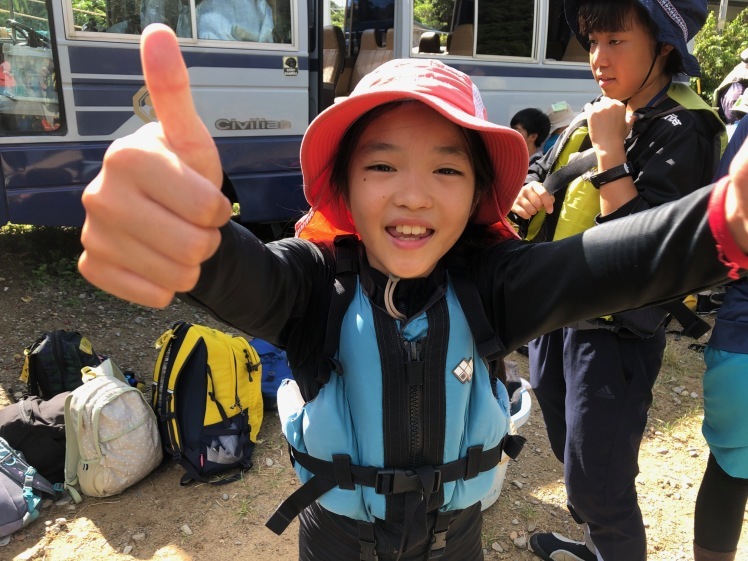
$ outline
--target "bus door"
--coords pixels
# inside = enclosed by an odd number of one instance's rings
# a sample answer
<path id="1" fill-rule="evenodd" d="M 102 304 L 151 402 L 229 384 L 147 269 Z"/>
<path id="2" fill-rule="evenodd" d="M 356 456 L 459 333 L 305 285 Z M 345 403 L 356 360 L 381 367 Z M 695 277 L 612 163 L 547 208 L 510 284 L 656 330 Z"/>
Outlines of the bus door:
<path id="1" fill-rule="evenodd" d="M 54 45 L 54 32 L 47 4 L 41 0 L 0 0 L 0 226 L 5 224 L 19 199 L 7 200 L 6 191 L 15 191 L 19 197 L 43 183 L 45 179 L 40 176 L 35 155 L 19 148 L 8 150 L 8 144 L 18 137 L 28 138 L 30 143 L 40 143 L 51 137 L 58 137 L 65 133 L 65 117 L 62 105 L 59 78 L 59 61 Z"/>
<path id="2" fill-rule="evenodd" d="M 27 108 L 8 110 L 10 96 L 1 97 L 0 121 L 3 125 L 0 149 L 4 179 L 4 212 L 0 220 L 32 224 L 81 225 L 84 217 L 80 199 L 81 191 L 98 173 L 105 150 L 114 139 L 130 133 L 155 118 L 140 66 L 139 36 L 143 28 L 154 21 L 168 24 L 177 34 L 190 77 L 197 111 L 216 140 L 224 169 L 234 185 L 228 196 L 239 205 L 242 221 L 257 223 L 294 221 L 305 208 L 298 157 L 301 138 L 313 114 L 320 108 L 317 87 L 318 50 L 309 34 L 309 4 L 306 0 L 49 0 L 45 11 L 29 14 L 29 6 L 46 5 L 40 0 L 0 0 L 0 9 L 15 15 L 19 24 L 0 35 L 4 50 L 11 50 L 10 65 L 19 65 L 19 47 L 27 68 L 34 59 L 54 62 L 46 92 L 21 96 L 17 77 L 13 103 L 37 103 L 33 113 Z M 26 31 L 27 26 L 39 30 L 36 34 Z"/>
<path id="3" fill-rule="evenodd" d="M 397 42 L 401 40 L 402 32 L 396 17 L 395 0 L 383 0 L 376 2 L 361 2 L 357 0 L 344 0 L 338 3 L 332 1 L 323 9 L 324 49 L 323 91 L 334 92 L 333 97 L 346 96 L 352 91 L 364 75 L 383 63 L 396 57 L 407 56 L 407 52 L 403 53 L 397 52 Z M 334 67 L 328 64 L 334 53 L 340 53 L 339 64 Z"/>

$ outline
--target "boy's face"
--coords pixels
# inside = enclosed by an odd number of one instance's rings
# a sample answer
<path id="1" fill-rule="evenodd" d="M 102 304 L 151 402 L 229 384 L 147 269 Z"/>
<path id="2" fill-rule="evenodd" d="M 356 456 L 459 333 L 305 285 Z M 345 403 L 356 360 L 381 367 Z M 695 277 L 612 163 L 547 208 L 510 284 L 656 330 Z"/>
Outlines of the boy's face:
<path id="1" fill-rule="evenodd" d="M 630 17 L 627 29 L 613 32 L 605 31 L 594 31 L 589 34 L 590 46 L 590 65 L 594 78 L 606 96 L 620 101 L 629 100 L 629 105 L 638 108 L 648 103 L 667 82 L 668 77 L 663 74 L 663 70 L 667 56 L 674 47 L 665 44 L 657 55 L 657 60 L 648 78 L 647 75 L 655 57 L 656 41 L 635 17 Z"/>
<path id="2" fill-rule="evenodd" d="M 527 131 L 521 124 L 517 123 L 512 127 L 515 131 L 519 132 L 525 141 L 530 155 L 537 151 L 537 146 L 536 142 L 537 138 L 537 133 L 530 134 L 529 135 Z"/>
<path id="3" fill-rule="evenodd" d="M 467 142 L 457 126 L 421 103 L 406 103 L 385 113 L 370 124 L 359 138 L 350 166 L 348 203 L 353 221 L 365 246 L 370 264 L 379 271 L 403 278 L 425 277 L 433 270 L 437 262 L 455 243 L 464 230 L 472 210 L 475 185 L 475 177 L 468 152 Z"/>

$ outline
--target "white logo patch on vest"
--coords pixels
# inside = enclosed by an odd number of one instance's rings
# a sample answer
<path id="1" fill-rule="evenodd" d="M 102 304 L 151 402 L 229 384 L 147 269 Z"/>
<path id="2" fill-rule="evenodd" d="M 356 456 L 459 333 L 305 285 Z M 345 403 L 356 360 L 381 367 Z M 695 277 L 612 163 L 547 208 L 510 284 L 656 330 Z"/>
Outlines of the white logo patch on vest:
<path id="1" fill-rule="evenodd" d="M 473 359 L 472 358 L 468 359 L 463 359 L 453 370 L 453 374 L 463 383 L 469 382 L 473 376 Z"/>
<path id="2" fill-rule="evenodd" d="M 668 121 L 674 126 L 678 126 L 682 125 L 682 124 L 678 117 L 674 114 L 669 114 L 671 115 L 664 116 L 663 119 Z"/>

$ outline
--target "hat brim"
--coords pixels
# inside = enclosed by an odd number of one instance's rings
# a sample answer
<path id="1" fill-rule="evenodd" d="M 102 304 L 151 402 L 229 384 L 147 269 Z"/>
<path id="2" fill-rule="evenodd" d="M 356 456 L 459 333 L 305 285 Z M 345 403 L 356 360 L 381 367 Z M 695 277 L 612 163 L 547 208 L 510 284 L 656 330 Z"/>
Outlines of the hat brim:
<path id="1" fill-rule="evenodd" d="M 391 102 L 403 100 L 417 100 L 427 105 L 455 124 L 480 132 L 494 169 L 494 177 L 492 188 L 481 201 L 471 221 L 477 224 L 507 223 L 506 217 L 526 177 L 528 168 L 528 153 L 526 145 L 520 134 L 512 129 L 472 116 L 439 98 L 420 91 L 405 92 L 399 89 L 363 93 L 344 99 L 325 110 L 309 126 L 301 145 L 301 164 L 304 182 L 304 192 L 313 212 L 322 212 L 333 226 L 341 231 L 356 232 L 344 201 L 333 196 L 330 179 L 333 162 L 342 138 L 350 126 L 360 117 L 375 107 Z"/>
<path id="2" fill-rule="evenodd" d="M 700 64 L 694 55 L 689 52 L 687 43 L 682 34 L 676 32 L 668 25 L 663 25 L 667 20 L 665 15 L 653 11 L 663 9 L 648 0 L 638 0 L 639 4 L 645 9 L 657 26 L 658 30 L 656 41 L 672 45 L 680 55 L 684 73 L 690 76 L 697 77 L 701 75 Z M 587 37 L 580 34 L 577 17 L 580 0 L 565 0 L 565 12 L 568 25 L 583 47 L 589 52 L 589 42 Z M 692 37 L 695 32 L 689 29 Z"/>

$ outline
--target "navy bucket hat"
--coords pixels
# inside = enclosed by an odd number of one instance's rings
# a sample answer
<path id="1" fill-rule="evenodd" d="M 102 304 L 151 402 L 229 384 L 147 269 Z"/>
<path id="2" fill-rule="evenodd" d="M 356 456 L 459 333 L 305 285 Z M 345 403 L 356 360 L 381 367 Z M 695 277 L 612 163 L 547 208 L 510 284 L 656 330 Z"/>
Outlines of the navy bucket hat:
<path id="1" fill-rule="evenodd" d="M 691 76 L 701 76 L 700 67 L 698 61 L 688 50 L 687 44 L 702 27 L 706 20 L 708 12 L 707 0 L 637 0 L 648 14 L 657 27 L 656 41 L 672 45 L 680 55 L 685 73 Z M 589 51 L 588 38 L 579 34 L 578 13 L 579 6 L 585 0 L 565 0 L 565 12 L 568 24 L 582 45 Z"/>

